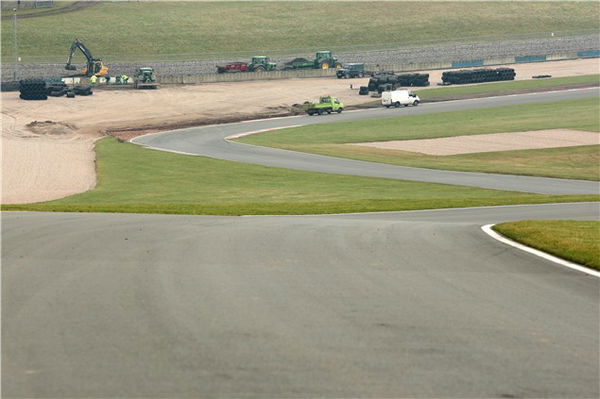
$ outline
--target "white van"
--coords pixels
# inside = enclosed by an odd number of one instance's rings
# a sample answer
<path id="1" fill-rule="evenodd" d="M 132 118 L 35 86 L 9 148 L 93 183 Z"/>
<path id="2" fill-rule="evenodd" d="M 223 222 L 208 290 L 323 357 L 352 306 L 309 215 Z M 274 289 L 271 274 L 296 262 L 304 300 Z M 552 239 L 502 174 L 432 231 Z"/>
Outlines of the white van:
<path id="1" fill-rule="evenodd" d="M 416 106 L 420 103 L 420 99 L 417 95 L 413 93 L 408 90 L 396 90 L 394 91 L 386 91 L 382 92 L 381 97 L 382 105 L 388 108 L 392 106 L 398 107 L 401 105 L 407 106 L 410 105 Z"/>

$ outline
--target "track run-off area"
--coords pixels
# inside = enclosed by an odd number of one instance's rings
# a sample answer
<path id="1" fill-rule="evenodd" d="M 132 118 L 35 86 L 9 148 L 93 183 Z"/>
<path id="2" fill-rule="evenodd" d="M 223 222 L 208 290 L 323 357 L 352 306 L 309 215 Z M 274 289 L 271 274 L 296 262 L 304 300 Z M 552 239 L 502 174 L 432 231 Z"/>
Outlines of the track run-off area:
<path id="1" fill-rule="evenodd" d="M 2 397 L 10 397 L 453 397 L 599 397 L 600 280 L 498 242 L 480 230 L 482 225 L 525 219 L 600 220 L 598 203 L 574 203 L 335 215 L 222 217 L 218 216 L 2 212 Z M 382 177 L 541 193 L 598 194 L 598 182 L 427 170 L 347 160 L 245 145 L 225 139 L 231 135 L 289 126 L 398 115 L 470 109 L 598 96 L 598 88 L 427 104 L 399 110 L 375 109 L 318 117 L 294 117 L 187 129 L 139 137 L 132 141 L 151 148 L 271 166 L 323 172 Z"/>

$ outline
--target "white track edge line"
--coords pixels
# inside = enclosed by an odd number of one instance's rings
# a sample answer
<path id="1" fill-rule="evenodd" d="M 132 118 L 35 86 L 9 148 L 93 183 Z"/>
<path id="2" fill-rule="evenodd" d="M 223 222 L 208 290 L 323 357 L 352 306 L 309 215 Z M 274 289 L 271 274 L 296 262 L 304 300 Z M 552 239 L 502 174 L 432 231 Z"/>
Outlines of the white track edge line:
<path id="1" fill-rule="evenodd" d="M 491 237 L 503 243 L 524 251 L 569 268 L 595 277 L 600 278 L 600 272 L 596 271 L 575 263 L 567 261 L 547 253 L 524 245 L 509 239 L 495 232 L 492 228 L 495 224 L 488 224 L 481 227 L 482 230 Z"/>

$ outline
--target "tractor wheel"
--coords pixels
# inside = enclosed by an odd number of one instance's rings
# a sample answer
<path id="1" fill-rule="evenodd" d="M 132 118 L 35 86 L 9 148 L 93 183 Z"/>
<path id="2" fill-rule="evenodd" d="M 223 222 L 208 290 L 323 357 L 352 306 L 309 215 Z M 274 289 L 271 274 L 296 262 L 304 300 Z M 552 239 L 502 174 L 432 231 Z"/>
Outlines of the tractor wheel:
<path id="1" fill-rule="evenodd" d="M 335 65 L 335 69 L 340 69 L 342 68 L 342 64 L 338 62 L 336 62 Z"/>
<path id="2" fill-rule="evenodd" d="M 265 72 L 266 70 L 264 66 L 260 65 L 254 68 L 254 72 Z"/>
<path id="3" fill-rule="evenodd" d="M 328 62 L 324 62 L 322 63 L 321 64 L 321 69 L 325 70 L 329 69 L 329 64 Z"/>

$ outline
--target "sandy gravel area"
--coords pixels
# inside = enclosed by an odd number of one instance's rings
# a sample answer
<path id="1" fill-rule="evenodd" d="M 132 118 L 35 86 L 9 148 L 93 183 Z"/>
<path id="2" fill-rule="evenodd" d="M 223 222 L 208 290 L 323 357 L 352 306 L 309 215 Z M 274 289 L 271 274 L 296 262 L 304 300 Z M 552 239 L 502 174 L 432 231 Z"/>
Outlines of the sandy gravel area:
<path id="1" fill-rule="evenodd" d="M 432 139 L 406 140 L 381 142 L 355 143 L 348 145 L 353 145 L 385 149 L 407 151 L 439 156 L 501 151 L 565 147 L 600 144 L 600 134 L 595 132 L 580 131 L 565 129 L 553 129 L 548 130 L 489 134 L 451 137 Z"/>
<path id="2" fill-rule="evenodd" d="M 143 132 L 152 132 L 162 129 L 264 117 L 288 113 L 292 106 L 327 94 L 340 97 L 347 106 L 365 103 L 365 96 L 358 96 L 357 87 L 367 84 L 368 79 L 343 80 L 331 78 L 315 78 L 248 82 L 220 83 L 192 86 L 179 86 L 163 87 L 158 90 L 96 90 L 93 96 L 70 99 L 63 97 L 51 98 L 47 101 L 26 101 L 19 99 L 16 92 L 2 92 L 2 183 L 1 202 L 6 203 L 21 203 L 55 199 L 87 190 L 95 185 L 93 142 L 108 132 L 123 132 L 115 134 L 125 138 Z M 548 74 L 556 77 L 598 73 L 599 59 L 515 65 L 518 79 L 529 78 L 533 75 Z M 432 88 L 440 79 L 442 71 L 432 71 L 431 76 Z"/>

